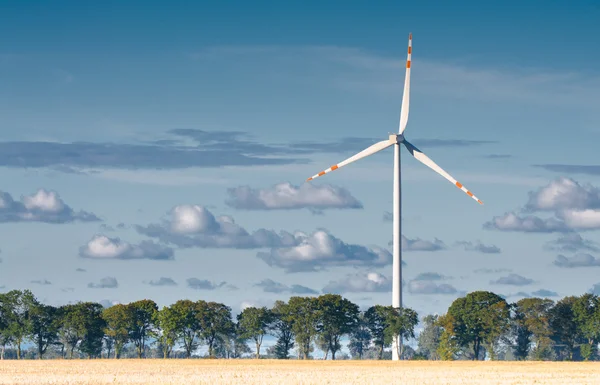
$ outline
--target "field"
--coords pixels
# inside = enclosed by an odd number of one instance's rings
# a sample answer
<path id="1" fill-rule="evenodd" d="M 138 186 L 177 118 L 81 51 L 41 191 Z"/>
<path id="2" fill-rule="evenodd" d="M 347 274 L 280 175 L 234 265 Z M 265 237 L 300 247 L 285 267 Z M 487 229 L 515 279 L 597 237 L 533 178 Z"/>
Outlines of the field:
<path id="1" fill-rule="evenodd" d="M 258 360 L 148 360 L 55 360 L 42 361 L 26 360 L 20 361 L 12 360 L 0 361 L 0 384 L 175 384 L 179 385 L 190 384 L 321 384 L 436 384 L 483 384 L 490 385 L 545 384 L 568 385 L 585 384 L 600 384 L 600 363 L 520 362 L 438 362 L 416 361 L 399 362 L 383 361 L 284 361 Z"/>

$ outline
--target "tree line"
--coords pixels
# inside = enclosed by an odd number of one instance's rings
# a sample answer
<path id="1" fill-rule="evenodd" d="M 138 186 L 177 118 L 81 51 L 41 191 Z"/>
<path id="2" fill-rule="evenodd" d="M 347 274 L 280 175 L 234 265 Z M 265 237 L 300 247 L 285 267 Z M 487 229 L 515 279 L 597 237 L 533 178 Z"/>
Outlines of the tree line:
<path id="1" fill-rule="evenodd" d="M 293 296 L 287 301 L 276 301 L 272 307 L 247 307 L 234 318 L 230 307 L 217 302 L 182 300 L 161 308 L 153 301 L 148 299 L 106 307 L 94 302 L 81 302 L 56 307 L 42 303 L 28 290 L 13 290 L 0 295 L 0 358 L 90 358 L 160 357 L 165 358 L 245 358 L 311 359 L 316 347 L 324 352 L 324 358 L 340 358 L 341 340 L 347 338 L 350 356 L 342 352 L 342 359 L 391 359 L 392 336 L 399 335 L 404 342 L 416 341 L 416 349 L 404 343 L 398 348 L 401 359 L 444 360 L 593 360 L 598 358 L 597 346 L 600 341 L 600 298 L 593 294 L 566 297 L 555 302 L 546 298 L 525 298 L 509 304 L 503 297 L 488 291 L 475 291 L 456 299 L 443 315 L 427 315 L 421 318 L 422 329 L 418 336 L 414 332 L 420 320 L 417 312 L 409 308 L 396 309 L 391 306 L 374 305 L 362 311 L 357 304 L 337 294 L 326 294 L 314 297 Z M 272 336 L 276 342 L 267 349 L 262 349 L 264 336 Z M 29 342 L 33 347 L 23 353 L 22 346 Z M 201 347 L 205 348 L 206 354 L 197 353 Z"/>

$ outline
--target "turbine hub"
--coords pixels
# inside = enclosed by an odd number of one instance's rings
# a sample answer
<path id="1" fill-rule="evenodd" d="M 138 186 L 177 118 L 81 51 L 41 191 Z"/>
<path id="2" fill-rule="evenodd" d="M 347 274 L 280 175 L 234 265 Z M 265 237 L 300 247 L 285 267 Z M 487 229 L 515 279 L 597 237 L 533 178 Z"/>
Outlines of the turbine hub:
<path id="1" fill-rule="evenodd" d="M 389 137 L 390 142 L 392 142 L 396 144 L 399 144 L 405 141 L 403 134 L 390 134 Z"/>

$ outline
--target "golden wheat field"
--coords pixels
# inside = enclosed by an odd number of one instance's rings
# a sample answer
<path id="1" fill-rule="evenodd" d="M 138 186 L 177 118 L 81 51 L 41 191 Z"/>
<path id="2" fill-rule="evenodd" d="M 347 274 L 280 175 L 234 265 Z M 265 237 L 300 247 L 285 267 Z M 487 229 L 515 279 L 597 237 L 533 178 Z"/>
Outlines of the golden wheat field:
<path id="1" fill-rule="evenodd" d="M 600 384 L 600 363 L 514 362 L 438 362 L 416 361 L 395 362 L 387 361 L 289 361 L 263 360 L 94 360 L 0 361 L 0 384 L 91 384 L 95 385 L 104 384 L 245 384 L 383 384 L 436 384 L 480 384 L 493 385 L 542 384 L 571 385 L 582 384 L 595 385 Z"/>

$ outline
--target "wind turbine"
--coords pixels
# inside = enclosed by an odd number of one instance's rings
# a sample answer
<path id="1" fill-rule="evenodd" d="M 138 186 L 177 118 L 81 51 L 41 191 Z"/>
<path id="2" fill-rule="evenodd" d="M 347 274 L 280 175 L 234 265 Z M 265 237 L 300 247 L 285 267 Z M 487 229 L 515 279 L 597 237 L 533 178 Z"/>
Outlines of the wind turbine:
<path id="1" fill-rule="evenodd" d="M 402 274 L 401 267 L 401 179 L 400 156 L 400 144 L 404 145 L 412 156 L 445 178 L 479 203 L 484 203 L 416 147 L 406 140 L 403 134 L 407 124 L 409 112 L 411 58 L 412 48 L 412 32 L 409 36 L 405 79 L 398 134 L 390 134 L 388 139 L 376 143 L 347 159 L 307 179 L 309 181 L 363 158 L 372 155 L 389 147 L 394 146 L 393 205 L 393 290 L 392 307 L 397 308 L 402 308 L 401 281 Z M 392 348 L 392 360 L 399 360 L 398 348 L 403 342 L 395 335 Z"/>

